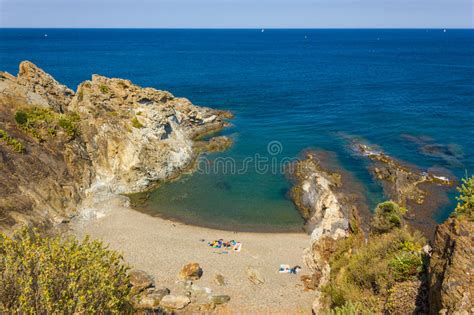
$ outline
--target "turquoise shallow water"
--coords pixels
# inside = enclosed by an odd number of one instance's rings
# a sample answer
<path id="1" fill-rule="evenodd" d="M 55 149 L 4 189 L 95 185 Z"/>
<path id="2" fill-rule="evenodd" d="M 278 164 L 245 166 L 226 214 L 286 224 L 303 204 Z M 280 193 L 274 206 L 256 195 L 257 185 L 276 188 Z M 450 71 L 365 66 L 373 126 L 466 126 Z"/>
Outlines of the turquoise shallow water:
<path id="1" fill-rule="evenodd" d="M 442 168 L 459 177 L 474 170 L 474 30 L 319 30 L 227 30 L 27 30 L 1 29 L 0 34 L 0 68 L 16 74 L 20 60 L 29 59 L 72 88 L 95 73 L 129 79 L 138 84 L 171 91 L 174 95 L 187 97 L 196 104 L 232 110 L 235 114 L 234 127 L 223 132 L 235 139 L 235 145 L 227 152 L 207 156 L 210 166 L 219 158 L 233 158 L 237 165 L 258 153 L 270 159 L 294 158 L 307 147 L 335 152 L 340 164 L 364 184 L 371 206 L 384 199 L 380 186 L 368 175 L 366 162 L 348 152 L 346 137 L 358 137 L 377 145 L 396 158 L 413 163 L 423 168 Z M 233 229 L 299 229 L 302 222 L 286 194 L 289 184 L 283 175 L 269 171 L 261 173 L 251 167 L 243 174 L 229 174 L 222 171 L 186 176 L 179 180 L 162 186 L 151 195 L 144 211 L 200 224 Z M 440 222 L 448 215 L 454 203 L 454 194 L 450 194 L 451 204 L 433 211 L 433 216 Z M 281 144 L 276 155 L 267 152 L 267 146 L 272 140 Z"/>

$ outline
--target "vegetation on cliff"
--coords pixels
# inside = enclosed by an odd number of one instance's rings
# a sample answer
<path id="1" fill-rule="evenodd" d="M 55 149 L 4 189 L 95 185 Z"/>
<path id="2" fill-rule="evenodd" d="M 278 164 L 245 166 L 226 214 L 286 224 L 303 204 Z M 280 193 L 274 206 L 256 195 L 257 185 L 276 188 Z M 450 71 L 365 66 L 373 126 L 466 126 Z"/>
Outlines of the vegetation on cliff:
<path id="1" fill-rule="evenodd" d="M 458 204 L 453 213 L 453 216 L 460 217 L 464 217 L 468 218 L 472 220 L 474 217 L 474 176 L 468 178 L 467 177 L 462 180 L 462 184 L 457 189 L 460 194 L 456 199 L 458 200 Z"/>
<path id="2" fill-rule="evenodd" d="M 18 153 L 22 153 L 25 151 L 25 147 L 22 142 L 21 142 L 8 134 L 9 133 L 2 129 L 0 129 L 0 140 L 4 141 L 7 145 L 11 147 L 14 151 Z"/>
<path id="3" fill-rule="evenodd" d="M 377 233 L 385 233 L 395 228 L 401 228 L 403 219 L 402 220 L 402 216 L 406 213 L 406 209 L 391 201 L 387 201 L 379 204 L 376 208 L 374 216 L 372 220 L 371 226 L 373 231 Z"/>
<path id="4" fill-rule="evenodd" d="M 18 110 L 15 114 L 15 121 L 20 127 L 22 129 L 39 141 L 45 141 L 48 137 L 55 136 L 59 131 L 63 131 L 70 137 L 74 137 L 78 132 L 79 115 L 73 113 L 69 114 L 63 114 L 57 113 L 50 109 L 34 107 L 22 110 Z"/>
<path id="5" fill-rule="evenodd" d="M 127 273 L 128 267 L 124 264 L 121 256 L 116 252 L 108 249 L 100 241 L 91 241 L 87 238 L 81 242 L 73 238 L 62 239 L 58 237 L 43 237 L 36 232 L 24 228 L 15 233 L 12 238 L 0 233 L 0 301 L 0 313 L 50 314 L 122 313 L 128 306 L 130 290 Z"/>
<path id="6" fill-rule="evenodd" d="M 398 301 L 391 299 L 391 295 L 398 294 L 397 286 L 401 283 L 408 283 L 419 287 L 419 282 L 424 272 L 426 265 L 426 258 L 422 248 L 426 242 L 421 233 L 411 231 L 404 225 L 401 217 L 403 210 L 395 202 L 385 202 L 378 205 L 371 225 L 372 233 L 366 242 L 363 235 L 353 234 L 336 242 L 336 250 L 329 260 L 331 269 L 330 280 L 323 290 L 330 306 L 334 308 L 340 308 L 349 303 L 362 303 L 365 310 L 377 313 L 389 312 L 402 313 L 415 310 L 416 305 L 412 305 L 416 300 L 417 289 L 414 293 L 415 296 L 399 305 Z"/>

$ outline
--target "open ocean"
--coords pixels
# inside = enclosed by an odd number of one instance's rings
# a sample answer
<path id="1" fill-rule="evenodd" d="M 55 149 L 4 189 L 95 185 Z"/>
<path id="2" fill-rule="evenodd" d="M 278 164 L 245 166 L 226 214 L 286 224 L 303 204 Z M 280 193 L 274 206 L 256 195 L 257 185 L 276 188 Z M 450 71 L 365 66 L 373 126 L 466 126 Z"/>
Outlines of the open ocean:
<path id="1" fill-rule="evenodd" d="M 474 30 L 331 30 L 206 30 L 0 29 L 0 69 L 16 75 L 21 60 L 30 60 L 74 90 L 79 83 L 90 78 L 93 73 L 129 79 L 136 84 L 169 91 L 175 95 L 189 98 L 194 104 L 230 110 L 235 114 L 234 126 L 222 133 L 233 137 L 235 145 L 224 153 L 206 155 L 209 165 L 222 158 L 235 160 L 238 167 L 247 158 L 260 154 L 262 158 L 294 159 L 306 148 L 333 151 L 339 163 L 363 183 L 371 207 L 384 199 L 380 186 L 373 180 L 367 170 L 367 162 L 353 155 L 347 147 L 347 139 L 355 137 L 376 145 L 395 158 L 415 164 L 424 169 L 434 168 L 461 178 L 465 173 L 474 174 Z M 183 176 L 180 180 L 163 185 L 152 193 L 143 211 L 198 224 L 231 229 L 254 229 L 297 230 L 303 222 L 286 194 L 290 185 L 283 175 L 273 171 L 259 171 L 251 166 L 242 174 L 231 174 L 230 170 Z M 440 209 L 433 209 L 433 215 L 438 222 L 444 220 L 455 205 L 455 193 L 450 193 L 451 203 Z M 436 152 L 427 152 L 426 148 L 438 148 Z M 271 141 L 273 151 L 269 152 L 267 146 Z"/>

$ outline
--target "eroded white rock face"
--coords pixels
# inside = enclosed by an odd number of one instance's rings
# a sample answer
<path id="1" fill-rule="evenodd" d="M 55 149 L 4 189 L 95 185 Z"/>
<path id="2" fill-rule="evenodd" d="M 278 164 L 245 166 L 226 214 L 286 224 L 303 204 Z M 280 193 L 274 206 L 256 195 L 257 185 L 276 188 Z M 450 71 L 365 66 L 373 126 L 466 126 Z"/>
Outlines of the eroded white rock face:
<path id="1" fill-rule="evenodd" d="M 296 184 L 292 191 L 292 196 L 296 204 L 306 219 L 307 227 L 310 229 L 311 235 L 310 247 L 304 251 L 303 260 L 308 267 L 314 272 L 319 274 L 320 278 L 313 305 L 313 311 L 317 314 L 325 309 L 321 301 L 321 293 L 320 289 L 329 281 L 330 273 L 330 268 L 326 253 L 327 247 L 337 240 L 348 236 L 349 232 L 349 222 L 352 209 L 352 205 L 347 202 L 345 196 L 337 189 L 341 184 L 339 174 L 332 173 L 325 171 L 310 154 L 308 158 L 299 162 L 296 167 Z"/>
<path id="2" fill-rule="evenodd" d="M 206 130 L 208 124 L 214 124 L 209 128 L 214 128 L 216 123 L 222 127 L 224 123 L 218 111 L 195 106 L 185 99 L 176 98 L 170 93 L 149 88 L 138 87 L 127 80 L 106 78 L 95 74 L 92 79 L 81 84 L 68 109 L 79 113 L 83 122 L 81 127 L 88 151 L 96 172 L 96 180 L 109 186 L 113 193 L 136 192 L 144 190 L 153 182 L 168 179 L 188 166 L 195 157 L 192 138 L 196 129 Z"/>
<path id="3" fill-rule="evenodd" d="M 321 174 L 313 173 L 308 179 L 303 182 L 302 187 L 303 192 L 302 197 L 305 203 L 313 210 L 313 214 L 307 222 L 314 227 L 311 233 L 311 242 L 315 242 L 325 236 L 331 237 L 335 240 L 346 236 L 349 225 L 348 212 L 344 210 L 335 193 L 332 188 L 333 184 Z"/>

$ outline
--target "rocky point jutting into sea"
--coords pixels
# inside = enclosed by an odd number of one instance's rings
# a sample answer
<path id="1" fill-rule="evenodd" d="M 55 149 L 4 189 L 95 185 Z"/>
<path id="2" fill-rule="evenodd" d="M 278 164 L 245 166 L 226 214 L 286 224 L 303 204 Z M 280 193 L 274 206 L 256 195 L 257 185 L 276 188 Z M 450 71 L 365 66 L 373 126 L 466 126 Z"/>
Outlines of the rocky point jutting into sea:
<path id="1" fill-rule="evenodd" d="M 0 72 L 0 119 L 3 142 L 0 148 L 0 158 L 2 165 L 0 172 L 0 226 L 2 230 L 12 229 L 16 224 L 32 223 L 39 226 L 50 226 L 66 221 L 78 213 L 78 208 L 90 206 L 96 200 L 111 194 L 139 192 L 145 190 L 158 181 L 169 179 L 191 165 L 197 153 L 193 139 L 204 133 L 223 128 L 227 123 L 225 119 L 231 117 L 231 113 L 193 105 L 188 99 L 174 97 L 168 92 L 136 86 L 127 80 L 104 77 L 97 75 L 79 85 L 76 93 L 60 83 L 29 61 L 21 62 L 17 77 Z M 201 140 L 198 147 L 203 147 Z"/>
<path id="2" fill-rule="evenodd" d="M 197 139 L 201 135 L 224 128 L 232 115 L 228 112 L 193 105 L 190 101 L 152 88 L 141 88 L 126 80 L 93 75 L 92 80 L 81 83 L 74 92 L 31 63 L 24 61 L 16 77 L 4 72 L 0 73 L 0 231 L 10 233 L 21 225 L 32 225 L 48 230 L 79 215 L 85 217 L 99 207 L 110 208 L 105 221 L 81 221 L 82 226 L 75 226 L 77 234 L 91 231 L 109 241 L 112 247 L 125 251 L 126 257 L 149 270 L 164 270 L 156 283 L 147 273 L 136 270 L 130 273 L 134 307 L 151 312 L 212 312 L 217 305 L 237 300 L 234 311 L 246 309 L 288 313 L 307 301 L 307 291 L 312 292 L 312 312 L 322 314 L 335 307 L 367 308 L 376 313 L 401 314 L 468 314 L 473 312 L 473 219 L 470 215 L 454 216 L 437 227 L 432 245 L 416 230 L 424 219 L 420 209 L 433 207 L 438 201 L 430 191 L 442 191 L 454 183 L 450 179 L 406 165 L 362 143 L 353 143 L 354 150 L 372 160 L 371 173 L 381 182 L 388 201 L 378 205 L 372 217 L 359 184 L 345 170 L 328 167 L 322 152 L 309 152 L 294 165 L 292 198 L 305 221 L 309 237 L 302 234 L 260 235 L 189 227 L 135 213 L 126 207 L 128 199 L 118 194 L 146 191 L 158 182 L 171 179 L 192 166 L 198 152 L 219 150 L 230 146 L 231 140 L 225 137 L 214 137 L 207 141 Z M 219 261 L 209 254 L 207 246 L 201 251 L 202 237 L 215 238 L 215 232 L 247 241 L 240 256 L 223 256 Z M 182 295 L 156 286 L 175 279 L 169 276 L 174 267 L 178 247 L 185 249 L 179 253 L 185 259 L 199 257 L 202 261 L 185 265 L 179 275 Z M 305 262 L 301 279 L 276 276 L 272 268 L 284 259 Z M 220 289 L 232 292 L 234 296 L 210 294 L 210 289 L 193 283 L 214 269 L 214 281 Z M 166 266 L 156 264 L 156 256 L 167 262 Z M 283 308 L 278 304 L 294 299 Z M 301 244 L 310 247 L 303 251 Z M 125 234 L 117 238 L 118 231 Z"/>
<path id="3" fill-rule="evenodd" d="M 311 245 L 304 253 L 304 262 L 313 273 L 308 276 L 302 276 L 306 289 L 315 291 L 315 299 L 313 303 L 313 313 L 318 314 L 326 312 L 328 308 L 350 304 L 352 308 L 362 310 L 360 300 L 375 313 L 400 314 L 468 314 L 474 312 L 472 285 L 474 281 L 472 270 L 474 240 L 472 236 L 474 224 L 472 215 L 456 215 L 437 227 L 433 247 L 416 229 L 417 225 L 412 223 L 413 212 L 419 211 L 413 204 L 422 205 L 431 198 L 428 192 L 434 187 L 449 187 L 453 183 L 446 178 L 413 169 L 363 144 L 353 143 L 357 150 L 377 163 L 371 170 L 377 179 L 383 182 L 387 196 L 401 205 L 391 201 L 379 205 L 372 220 L 366 214 L 366 203 L 352 178 L 341 169 L 336 171 L 327 166 L 321 153 L 310 152 L 294 166 L 293 180 L 295 184 L 292 189 L 291 196 L 305 220 L 311 236 Z"/>

